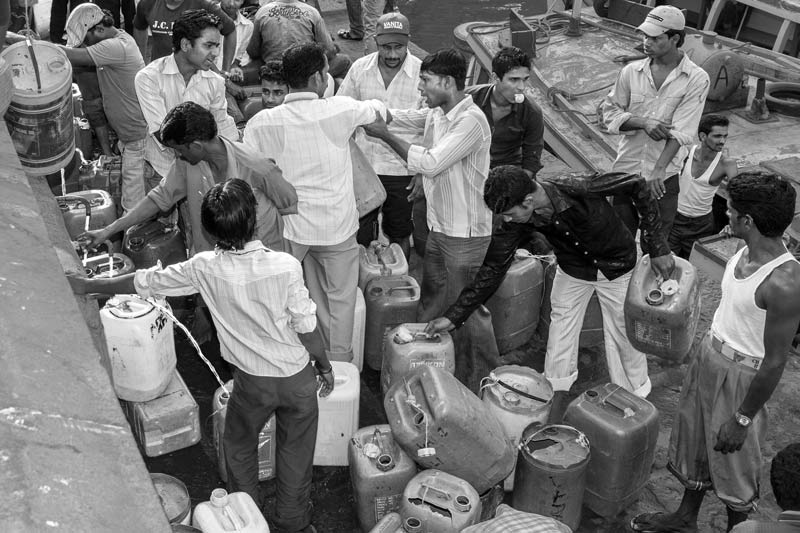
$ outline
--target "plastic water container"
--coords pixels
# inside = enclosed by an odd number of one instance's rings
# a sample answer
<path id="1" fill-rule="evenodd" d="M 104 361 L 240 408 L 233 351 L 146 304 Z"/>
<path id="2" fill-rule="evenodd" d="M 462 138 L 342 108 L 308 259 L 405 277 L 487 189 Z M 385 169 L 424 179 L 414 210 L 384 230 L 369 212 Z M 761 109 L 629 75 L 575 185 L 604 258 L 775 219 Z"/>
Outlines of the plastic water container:
<path id="1" fill-rule="evenodd" d="M 430 533 L 456 533 L 468 526 L 478 522 L 481 514 L 481 504 L 479 496 L 475 489 L 463 479 L 436 469 L 430 469 L 419 473 L 405 487 L 399 513 L 406 523 L 411 519 L 417 519 L 422 527 L 419 531 Z"/>
<path id="2" fill-rule="evenodd" d="M 221 386 L 215 391 L 212 401 L 213 429 L 214 445 L 217 452 L 218 470 L 220 477 L 226 483 L 228 479 L 224 451 L 223 439 L 228 401 L 234 386 L 233 380 L 229 380 L 225 385 L 224 390 Z M 258 480 L 263 481 L 275 477 L 275 457 L 276 429 L 275 414 L 273 413 L 259 434 L 258 445 Z"/>
<path id="3" fill-rule="evenodd" d="M 186 247 L 182 233 L 176 225 L 166 225 L 156 220 L 152 220 L 130 227 L 125 233 L 123 244 L 123 252 L 131 258 L 138 269 L 150 268 L 161 261 L 162 267 L 187 260 Z"/>
<path id="4" fill-rule="evenodd" d="M 192 521 L 193 525 L 200 528 L 205 533 L 222 533 L 226 532 L 249 533 L 270 533 L 268 523 L 249 494 L 242 492 L 236 492 L 228 494 L 226 490 L 220 488 L 212 491 L 209 501 L 198 504 L 195 508 Z"/>
<path id="5" fill-rule="evenodd" d="M 180 524 L 187 525 L 191 523 L 191 502 L 188 491 L 184 483 L 175 477 L 160 473 L 151 473 L 150 476 L 157 494 L 170 524 Z"/>
<path id="6" fill-rule="evenodd" d="M 516 252 L 514 260 L 498 289 L 486 302 L 486 306 L 492 314 L 492 323 L 500 353 L 505 353 L 525 344 L 533 337 L 538 323 L 544 287 L 544 272 L 541 262 L 525 249 L 521 249 Z"/>
<path id="7" fill-rule="evenodd" d="M 165 313 L 153 304 L 156 300 L 145 300 L 133 295 L 117 295 L 109 299 L 100 312 L 101 321 L 104 328 L 108 352 L 110 357 L 114 387 L 118 397 L 124 400 L 138 402 L 147 401 L 158 397 L 166 388 L 173 376 L 176 360 L 172 323 Z M 158 304 L 163 307 L 168 307 L 164 300 L 157 300 Z"/>
<path id="8" fill-rule="evenodd" d="M 67 196 L 60 196 L 56 198 L 64 219 L 64 223 L 70 238 L 74 240 L 86 230 L 86 219 L 90 219 L 88 229 L 93 230 L 103 228 L 110 224 L 117 219 L 116 206 L 108 192 L 101 190 L 87 190 L 85 191 L 77 191 Z"/>
<path id="9" fill-rule="evenodd" d="M 360 379 L 359 371 L 352 363 L 332 361 L 335 381 L 333 393 L 324 398 L 318 397 L 319 407 L 319 414 L 317 436 L 313 464 L 317 466 L 348 466 L 348 445 L 352 436 L 357 432 L 359 420 Z"/>
<path id="10" fill-rule="evenodd" d="M 4 119 L 21 164 L 28 174 L 43 176 L 61 170 L 72 160 L 75 145 L 72 88 L 72 67 L 64 52 L 55 45 L 44 41 L 35 40 L 30 47 L 26 41 L 9 45 L 0 56 L 12 68 L 14 88 Z"/>
<path id="11" fill-rule="evenodd" d="M 583 433 L 574 428 L 563 425 L 548 425 L 543 428 L 537 423 L 528 427 L 523 433 L 519 447 L 519 455 L 516 469 L 512 507 L 521 511 L 552 517 L 562 522 L 576 531 L 581 518 L 581 509 L 584 495 L 586 472 L 590 457 L 589 443 Z"/>
<path id="12" fill-rule="evenodd" d="M 514 449 L 499 422 L 482 401 L 447 371 L 433 367 L 423 366 L 412 370 L 408 376 L 391 387 L 384 398 L 385 411 L 395 439 L 406 452 L 423 468 L 437 468 L 464 479 L 481 494 L 504 480 L 512 472 L 514 461 Z"/>
<path id="13" fill-rule="evenodd" d="M 599 515 L 611 518 L 632 505 L 649 478 L 654 459 L 659 430 L 658 411 L 651 403 L 614 384 L 609 383 L 587 390 L 572 402 L 566 410 L 564 421 L 584 433 L 591 444 L 591 454 L 586 477 L 586 491 L 583 504 Z"/>
<path id="14" fill-rule="evenodd" d="M 200 441 L 201 435 L 198 406 L 178 371 L 174 369 L 172 378 L 164 392 L 154 399 L 142 402 L 132 402 L 122 401 L 121 405 L 127 417 L 135 437 L 143 453 L 148 457 L 155 457 L 191 446 Z"/>
<path id="15" fill-rule="evenodd" d="M 360 373 L 363 369 L 364 357 L 365 331 L 366 321 L 366 305 L 364 296 L 361 290 L 356 290 L 356 302 L 354 312 L 354 324 L 352 342 L 353 358 L 352 362 L 357 368 Z"/>
<path id="16" fill-rule="evenodd" d="M 425 365 L 443 369 L 452 374 L 455 372 L 455 361 L 453 340 L 449 333 L 444 332 L 428 338 L 424 332 L 426 323 L 412 323 L 401 325 L 389 331 L 385 340 L 384 353 L 381 374 L 381 388 L 384 395 L 391 385 L 405 377 L 412 369 Z"/>
<path id="17" fill-rule="evenodd" d="M 416 464 L 395 442 L 388 424 L 360 428 L 352 437 L 348 448 L 350 476 L 358 518 L 363 531 L 367 531 L 387 514 L 398 509 L 404 488 L 417 472 Z"/>
<path id="18" fill-rule="evenodd" d="M 108 252 L 87 258 L 83 263 L 84 270 L 87 277 L 92 278 L 108 278 L 115 277 L 133 272 L 135 272 L 136 268 L 132 261 L 128 257 L 123 254 L 117 253 L 111 253 L 110 259 Z"/>
<path id="19" fill-rule="evenodd" d="M 410 323 L 416 320 L 417 309 L 420 297 L 420 288 L 415 279 L 406 275 L 377 278 L 371 280 L 367 285 L 364 293 L 367 316 L 365 330 L 364 355 L 366 364 L 374 370 L 381 370 L 382 364 L 384 340 L 390 330 L 404 323 Z"/>
<path id="20" fill-rule="evenodd" d="M 523 431 L 532 424 L 538 423 L 544 425 L 549 415 L 552 404 L 553 390 L 548 380 L 541 374 L 530 368 L 516 365 L 509 365 L 496 368 L 481 387 L 481 398 L 489 410 L 500 423 L 515 448 L 519 445 Z M 514 477 L 513 473 L 504 480 L 504 490 L 513 491 Z"/>
<path id="21" fill-rule="evenodd" d="M 690 262 L 675 256 L 675 269 L 670 280 L 661 282 L 652 271 L 649 255 L 644 255 L 634 269 L 627 292 L 624 307 L 625 321 L 627 337 L 635 348 L 643 352 L 678 362 L 683 361 L 692 345 L 700 314 L 700 292 L 696 269 Z"/>
<path id="22" fill-rule="evenodd" d="M 377 240 L 371 242 L 369 247 L 359 246 L 359 288 L 363 291 L 370 280 L 379 277 L 406 275 L 408 274 L 408 264 L 402 249 L 397 243 L 393 243 L 386 245 Z"/>

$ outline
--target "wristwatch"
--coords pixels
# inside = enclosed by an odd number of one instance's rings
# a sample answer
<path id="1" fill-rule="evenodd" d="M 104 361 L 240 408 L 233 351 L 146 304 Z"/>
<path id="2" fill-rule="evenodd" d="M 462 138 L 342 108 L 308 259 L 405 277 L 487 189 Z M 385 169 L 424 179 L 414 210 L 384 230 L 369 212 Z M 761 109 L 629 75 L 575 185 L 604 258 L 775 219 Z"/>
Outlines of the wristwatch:
<path id="1" fill-rule="evenodd" d="M 740 426 L 744 427 L 748 427 L 752 424 L 752 419 L 743 414 L 738 411 L 734 414 L 736 421 Z"/>

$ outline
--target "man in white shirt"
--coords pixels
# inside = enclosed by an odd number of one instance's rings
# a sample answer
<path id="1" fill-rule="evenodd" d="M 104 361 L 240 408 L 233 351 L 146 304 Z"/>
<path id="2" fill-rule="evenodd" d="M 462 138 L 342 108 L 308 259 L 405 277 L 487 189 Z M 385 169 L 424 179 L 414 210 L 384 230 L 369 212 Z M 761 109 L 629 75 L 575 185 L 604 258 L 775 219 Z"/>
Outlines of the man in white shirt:
<path id="1" fill-rule="evenodd" d="M 245 75 L 242 68 L 250 63 L 250 58 L 246 51 L 249 42 L 252 36 L 254 27 L 253 22 L 243 15 L 240 10 L 245 0 L 222 0 L 221 5 L 222 9 L 234 22 L 236 30 L 236 47 L 229 72 L 229 76 L 226 82 L 226 86 L 228 106 L 228 112 L 233 118 L 237 125 L 243 126 L 245 119 L 238 103 L 247 98 L 247 93 L 241 85 L 245 80 Z M 219 71 L 223 71 L 222 52 L 217 57 L 215 64 Z"/>
<path id="2" fill-rule="evenodd" d="M 220 136 L 235 142 L 240 138 L 234 120 L 227 113 L 227 103 L 225 93 L 225 80 L 210 70 L 220 51 L 221 36 L 219 19 L 214 15 L 202 10 L 190 10 L 183 13 L 173 26 L 173 54 L 153 61 L 137 73 L 135 81 L 136 92 L 149 132 L 145 149 L 145 159 L 160 177 L 166 176 L 174 163 L 175 156 L 172 150 L 162 145 L 155 137 L 168 110 L 185 101 L 192 101 L 210 110 L 215 119 Z"/>
<path id="3" fill-rule="evenodd" d="M 298 213 L 284 217 L 284 233 L 291 253 L 302 262 L 310 294 L 317 305 L 318 320 L 329 358 L 333 360 L 350 361 L 353 356 L 351 344 L 358 274 L 358 251 L 355 235 L 358 224 L 349 141 L 356 128 L 373 122 L 377 115 L 385 114 L 385 106 L 377 100 L 362 102 L 339 96 L 321 99 L 327 86 L 328 62 L 323 48 L 314 42 L 290 47 L 283 55 L 283 70 L 289 90 L 283 104 L 257 113 L 248 123 L 244 131 L 244 143 L 258 152 L 275 158 L 288 182 L 295 187 L 298 198 Z"/>
<path id="4" fill-rule="evenodd" d="M 394 126 L 423 134 L 423 144 L 412 144 L 390 131 L 385 122 L 380 120 L 365 129 L 367 133 L 385 142 L 408 163 L 409 171 L 422 174 L 422 186 L 427 203 L 427 223 L 430 229 L 424 259 L 420 306 L 417 318 L 419 322 L 427 322 L 441 315 L 470 283 L 481 266 L 492 233 L 492 214 L 483 201 L 483 187 L 489 172 L 491 131 L 484 113 L 464 91 L 467 65 L 465 59 L 456 49 L 446 49 L 427 56 L 420 66 L 420 89 L 428 105 L 428 109 L 392 112 Z M 479 308 L 454 336 L 457 347 L 456 376 L 476 392 L 479 381 L 485 375 L 479 366 L 488 362 L 490 366 L 500 361 L 488 311 Z M 419 182 L 416 178 L 412 197 L 420 192 Z"/>
<path id="5" fill-rule="evenodd" d="M 418 109 L 421 103 L 418 89 L 421 60 L 408 53 L 410 29 L 408 18 L 399 13 L 393 12 L 382 16 L 378 19 L 375 40 L 378 51 L 357 60 L 351 67 L 337 94 L 341 96 L 349 96 L 358 100 L 379 99 L 392 109 Z M 382 207 L 362 217 L 357 239 L 360 244 L 366 246 L 377 237 L 378 213 L 383 210 L 383 230 L 390 241 L 399 244 L 408 258 L 410 251 L 409 237 L 413 230 L 412 219 L 412 205 L 407 198 L 409 185 L 413 175 L 408 169 L 405 161 L 383 142 L 358 131 L 356 141 L 380 179 L 387 193 L 387 198 Z M 411 133 L 400 136 L 412 144 L 420 144 L 421 133 Z"/>
<path id="6" fill-rule="evenodd" d="M 653 8 L 638 29 L 643 35 L 645 59 L 629 63 L 621 70 L 615 85 L 602 104 L 602 119 L 611 134 L 622 134 L 612 171 L 641 174 L 648 182 L 652 195 L 658 199 L 662 224 L 669 235 L 677 208 L 679 185 L 678 174 L 688 146 L 693 144 L 709 88 L 709 75 L 689 59 L 688 55 L 679 49 L 685 39 L 685 17 L 677 7 L 665 5 Z M 634 235 L 639 225 L 638 215 L 629 198 L 615 197 L 614 204 L 620 216 Z"/>

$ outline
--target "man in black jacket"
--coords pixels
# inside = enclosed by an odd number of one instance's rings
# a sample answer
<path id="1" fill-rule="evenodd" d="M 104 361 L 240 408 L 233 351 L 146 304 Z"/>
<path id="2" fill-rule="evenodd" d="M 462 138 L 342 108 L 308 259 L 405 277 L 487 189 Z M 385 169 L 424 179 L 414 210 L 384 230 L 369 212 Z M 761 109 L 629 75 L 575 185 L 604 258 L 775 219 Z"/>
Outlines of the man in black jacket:
<path id="1" fill-rule="evenodd" d="M 606 196 L 623 195 L 631 197 L 642 219 L 642 237 L 652 247 L 652 269 L 665 279 L 671 274 L 674 263 L 660 220 L 657 202 L 650 197 L 644 178 L 638 175 L 617 173 L 601 174 L 591 173 L 560 176 L 541 183 L 531 180 L 520 167 L 501 166 L 491 170 L 484 187 L 484 200 L 489 208 L 503 220 L 496 228 L 482 265 L 474 280 L 444 314 L 428 323 L 426 333 L 446 331 L 462 324 L 474 310 L 493 294 L 502 281 L 512 262 L 516 250 L 532 240 L 537 232 L 542 233 L 553 246 L 558 262 L 551 298 L 551 319 L 544 373 L 555 391 L 550 422 L 557 422 L 562 417 L 567 392 L 577 378 L 577 358 L 579 335 L 586 308 L 593 292 L 597 292 L 603 315 L 606 357 L 611 381 L 642 397 L 647 397 L 651 388 L 645 355 L 632 347 L 626 336 L 622 308 L 631 274 L 637 258 L 634 238 L 606 200 Z"/>

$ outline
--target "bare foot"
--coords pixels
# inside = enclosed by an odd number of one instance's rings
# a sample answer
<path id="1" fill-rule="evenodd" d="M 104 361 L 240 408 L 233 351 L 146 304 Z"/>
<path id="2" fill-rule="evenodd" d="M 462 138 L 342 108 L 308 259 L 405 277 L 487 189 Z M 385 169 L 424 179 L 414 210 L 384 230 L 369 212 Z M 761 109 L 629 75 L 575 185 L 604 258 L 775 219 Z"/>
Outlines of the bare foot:
<path id="1" fill-rule="evenodd" d="M 670 514 L 659 512 L 653 513 L 643 513 L 636 516 L 632 519 L 630 525 L 633 531 L 645 533 L 697 533 L 698 529 L 696 523 L 688 521 L 685 518 L 674 513 Z"/>

